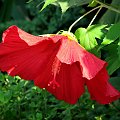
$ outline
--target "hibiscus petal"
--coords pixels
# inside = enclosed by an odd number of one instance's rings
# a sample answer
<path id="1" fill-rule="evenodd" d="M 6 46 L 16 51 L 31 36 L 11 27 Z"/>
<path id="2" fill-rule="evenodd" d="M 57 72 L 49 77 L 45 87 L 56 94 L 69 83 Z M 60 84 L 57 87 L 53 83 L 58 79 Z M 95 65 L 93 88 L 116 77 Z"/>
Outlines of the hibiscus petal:
<path id="1" fill-rule="evenodd" d="M 39 87 L 42 88 L 47 88 L 49 83 L 53 78 L 52 71 L 52 65 L 53 65 L 56 54 L 55 52 L 49 57 L 49 61 L 46 63 L 43 71 L 39 72 L 39 76 L 37 76 L 34 80 L 34 84 Z"/>
<path id="2" fill-rule="evenodd" d="M 10 26 L 6 31 L 5 30 L 3 34 L 2 41 L 3 43 L 7 43 L 12 44 L 13 42 L 17 43 L 13 45 L 16 45 L 24 42 L 29 46 L 36 45 L 37 43 L 47 39 L 49 38 L 47 37 L 43 36 L 45 37 L 35 36 L 30 34 L 24 31 L 17 27 L 18 26 L 12 25 L 14 26 Z"/>
<path id="3" fill-rule="evenodd" d="M 87 78 L 89 80 L 93 78 L 97 75 L 99 71 L 101 71 L 102 68 L 106 67 L 107 63 L 104 61 L 98 58 L 94 55 L 85 50 L 83 51 L 79 54 L 79 55 L 81 67 L 83 75 L 83 77 Z M 79 51 L 82 51 L 80 49 L 82 48 L 80 48 Z M 80 55 L 81 54 L 83 55 Z"/>
<path id="4" fill-rule="evenodd" d="M 34 36 L 30 34 L 25 32 L 16 26 L 12 26 L 10 27 L 3 33 L 2 42 L 0 45 L 0 55 L 5 54 L 9 54 L 11 52 L 16 51 L 27 48 L 30 46 L 32 46 L 44 41 L 49 40 L 51 39 L 47 37 L 42 37 Z"/>
<path id="5" fill-rule="evenodd" d="M 120 94 L 108 81 L 109 77 L 107 72 L 105 68 L 103 68 L 96 76 L 96 77 L 90 80 L 86 80 L 86 84 L 88 88 L 89 93 L 90 91 L 91 99 L 95 100 L 101 104 L 108 104 L 119 98 L 120 98 Z"/>
<path id="6" fill-rule="evenodd" d="M 0 45 L 0 70 L 5 71 L 6 71 L 11 75 L 13 76 L 18 75 L 24 79 L 31 80 L 32 80 L 38 76 L 41 71 L 43 71 L 50 58 L 52 54 L 58 50 L 60 43 L 54 43 L 51 38 L 49 39 L 45 37 L 42 38 L 38 37 L 35 36 L 35 37 L 27 33 L 26 33 L 15 26 L 11 26 L 3 35 L 3 41 Z M 26 39 L 21 39 L 20 36 L 23 36 L 21 37 Z M 20 30 L 20 34 L 19 32 Z M 39 40 L 37 39 L 39 38 Z"/>
<path id="7" fill-rule="evenodd" d="M 83 76 L 84 77 L 88 79 L 90 79 L 94 78 L 99 71 L 105 66 L 106 66 L 106 62 L 103 61 L 98 58 L 94 55 L 85 50 L 84 48 L 75 41 L 74 40 L 70 40 L 66 37 L 63 37 L 62 42 L 60 49 L 57 54 L 58 59 L 63 63 L 70 64 L 75 63 L 73 62 L 79 61 L 79 63 L 80 63 Z"/>
<path id="8" fill-rule="evenodd" d="M 41 79 L 41 76 L 34 81 L 38 81 L 37 82 L 35 85 L 39 86 L 41 88 L 45 88 L 51 93 L 58 99 L 60 100 L 64 100 L 66 102 L 71 104 L 75 104 L 79 98 L 84 92 L 84 80 L 83 80 L 79 65 L 79 63 L 77 62 L 71 65 L 63 64 L 62 62 L 60 69 L 60 70 L 56 77 L 56 82 L 60 85 L 53 88 L 52 84 L 51 86 L 48 85 L 49 83 L 53 78 L 53 76 L 48 74 L 47 73 L 46 77 L 44 73 L 44 78 L 42 77 Z M 46 69 L 50 71 L 51 71 L 49 66 L 49 68 Z"/>

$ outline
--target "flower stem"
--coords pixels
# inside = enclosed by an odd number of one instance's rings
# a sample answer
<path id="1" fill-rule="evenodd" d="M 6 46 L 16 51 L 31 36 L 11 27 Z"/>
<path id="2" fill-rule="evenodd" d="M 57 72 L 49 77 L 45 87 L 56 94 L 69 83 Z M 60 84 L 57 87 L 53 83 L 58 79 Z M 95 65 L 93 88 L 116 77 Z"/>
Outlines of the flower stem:
<path id="1" fill-rule="evenodd" d="M 102 6 L 101 6 L 91 21 L 88 26 L 89 27 L 93 22 L 99 13 L 102 8 Z"/>
<path id="2" fill-rule="evenodd" d="M 102 7 L 104 7 L 110 10 L 114 11 L 118 13 L 120 13 L 120 10 L 117 9 L 109 5 L 103 3 L 97 0 L 94 1 L 102 5 Z"/>
<path id="3" fill-rule="evenodd" d="M 80 17 L 69 27 L 68 31 L 69 33 L 75 24 L 76 24 L 83 18 L 90 13 L 99 8 L 100 8 L 92 20 L 89 25 L 90 26 L 96 17 L 98 13 L 99 13 L 102 8 L 103 7 L 104 7 L 115 12 L 120 13 L 120 10 L 117 9 L 109 5 L 103 3 L 97 0 L 94 1 L 100 4 L 100 6 L 98 6 L 92 9 Z"/>
<path id="4" fill-rule="evenodd" d="M 90 13 L 97 9 L 101 7 L 101 6 L 102 5 L 98 6 L 92 9 L 80 17 L 69 27 L 68 32 L 70 32 L 74 25 L 77 23 L 83 18 Z"/>

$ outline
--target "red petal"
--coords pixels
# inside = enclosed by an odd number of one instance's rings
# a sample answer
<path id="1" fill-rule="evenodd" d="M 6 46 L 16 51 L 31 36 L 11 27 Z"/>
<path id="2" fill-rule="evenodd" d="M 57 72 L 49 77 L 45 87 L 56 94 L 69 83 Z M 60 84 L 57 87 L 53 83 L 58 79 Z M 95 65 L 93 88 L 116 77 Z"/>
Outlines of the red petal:
<path id="1" fill-rule="evenodd" d="M 57 52 L 59 47 L 59 43 L 54 43 L 51 38 L 50 40 L 40 37 L 42 38 L 38 37 L 35 37 L 24 32 L 15 26 L 11 26 L 3 35 L 3 41 L 0 45 L 0 69 L 3 71 L 7 71 L 10 75 L 15 76 L 13 75 L 18 75 L 24 79 L 28 79 L 32 80 L 38 76 L 41 71 L 43 71 L 50 58 L 53 53 Z M 26 39 L 21 39 L 20 36 L 23 36 L 21 37 Z M 18 32 L 19 30 L 20 32 L 20 33 Z M 37 38 L 38 38 L 40 39 L 38 40 Z"/>
<path id="2" fill-rule="evenodd" d="M 53 65 L 56 54 L 55 51 L 49 58 L 48 62 L 46 63 L 43 71 L 39 72 L 39 77 L 38 75 L 34 81 L 34 83 L 35 85 L 40 87 L 41 88 L 46 88 L 51 80 L 53 79 L 52 70 L 52 65 Z"/>
<path id="3" fill-rule="evenodd" d="M 95 100 L 101 104 L 108 104 L 119 98 L 120 98 L 120 94 L 108 81 L 109 77 L 107 72 L 105 68 L 103 68 L 97 75 L 96 77 L 90 80 L 86 80 L 86 84 L 91 95 L 91 99 Z"/>
<path id="4" fill-rule="evenodd" d="M 48 86 L 49 82 L 53 79 L 53 76 L 48 74 L 46 76 L 44 73 L 44 78 L 40 76 L 36 81 L 37 81 L 37 84 L 35 84 L 41 88 L 45 88 L 57 98 L 57 99 L 62 100 L 71 104 L 75 104 L 81 95 L 83 94 L 84 90 L 84 83 L 80 69 L 79 65 L 80 64 L 76 62 L 71 65 L 63 64 L 62 62 L 60 69 L 60 70 L 56 77 L 56 82 L 58 82 L 59 86 L 56 86 L 54 89 L 52 85 L 50 86 Z M 51 71 L 49 66 L 49 68 L 45 68 L 50 71 Z"/>
<path id="5" fill-rule="evenodd" d="M 54 52 L 54 51 L 58 51 L 57 50 L 58 45 L 54 45 L 50 42 L 46 42 L 45 44 L 44 42 L 40 44 L 35 46 L 30 47 L 26 49 L 14 52 L 4 55 L 0 56 L 0 68 L 2 71 L 6 71 L 10 72 L 9 74 L 13 76 L 18 75 L 23 78 L 26 79 L 33 79 L 38 76 L 41 71 L 43 71 L 51 56 Z M 15 68 L 13 69 L 12 70 L 11 72 L 10 69 L 12 68 Z"/>
<path id="6" fill-rule="evenodd" d="M 29 46 L 35 45 L 39 42 L 43 41 L 44 40 L 48 40 L 48 37 L 40 37 L 32 35 L 24 31 L 17 27 L 17 26 L 14 25 L 10 27 L 3 33 L 2 41 L 3 43 L 7 43 L 12 44 L 14 42 L 16 42 L 16 45 L 24 42 L 25 43 Z M 17 39 L 17 43 L 16 41 Z"/>
<path id="7" fill-rule="evenodd" d="M 58 59 L 63 63 L 70 64 L 72 64 L 74 62 L 79 61 L 80 63 L 83 76 L 84 77 L 88 79 L 90 79 L 94 78 L 99 71 L 103 68 L 106 63 L 98 58 L 92 54 L 86 51 L 83 47 L 79 45 L 76 41 L 70 40 L 66 37 L 63 36 L 62 43 L 60 49 L 57 54 Z"/>
<path id="8" fill-rule="evenodd" d="M 81 56 L 80 54 L 80 62 L 82 70 L 83 76 L 84 77 L 88 79 L 89 80 L 93 78 L 97 75 L 99 71 L 102 71 L 100 70 L 108 64 L 104 61 L 98 58 L 94 55 L 86 51 L 85 51 L 82 53 L 83 52 L 79 53 L 83 55 Z"/>
<path id="9" fill-rule="evenodd" d="M 18 28 L 17 26 L 12 26 L 10 27 L 3 33 L 2 42 L 0 45 L 0 55 L 5 54 L 9 54 L 11 52 L 16 51 L 27 48 L 32 45 L 35 45 L 43 41 L 44 39 L 44 41 L 49 40 L 48 37 L 40 37 L 31 35 Z"/>

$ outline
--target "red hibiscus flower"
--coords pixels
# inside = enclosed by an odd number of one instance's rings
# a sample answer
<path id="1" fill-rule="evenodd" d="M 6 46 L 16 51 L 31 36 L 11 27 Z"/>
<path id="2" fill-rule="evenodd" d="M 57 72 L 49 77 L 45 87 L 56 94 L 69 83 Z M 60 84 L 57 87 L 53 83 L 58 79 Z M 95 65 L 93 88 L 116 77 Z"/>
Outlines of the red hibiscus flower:
<path id="1" fill-rule="evenodd" d="M 34 80 L 34 84 L 39 87 L 47 89 L 51 93 L 58 99 L 63 100 L 71 104 L 75 104 L 80 96 L 84 93 L 84 86 L 86 85 L 90 94 L 92 99 L 102 104 L 107 104 L 119 98 L 120 96 L 119 92 L 114 88 L 110 84 L 108 81 L 109 77 L 106 68 L 106 63 L 87 51 L 81 46 L 77 43 L 75 38 L 71 35 L 64 31 L 62 35 L 58 35 L 34 36 L 27 33 L 15 26 L 12 26 L 6 30 L 3 34 L 2 42 L 0 45 L 0 71 L 7 71 L 9 75 L 13 76 L 18 75 L 22 78 L 28 80 Z"/>

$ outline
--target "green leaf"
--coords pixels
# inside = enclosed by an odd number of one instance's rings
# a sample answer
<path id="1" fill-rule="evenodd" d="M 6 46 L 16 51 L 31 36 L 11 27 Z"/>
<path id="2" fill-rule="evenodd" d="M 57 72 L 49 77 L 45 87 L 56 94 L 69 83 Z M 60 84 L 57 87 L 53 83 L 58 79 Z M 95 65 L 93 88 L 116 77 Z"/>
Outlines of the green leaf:
<path id="1" fill-rule="evenodd" d="M 108 64 L 107 68 L 109 76 L 110 75 L 114 73 L 112 72 L 115 72 L 120 66 L 120 61 L 118 55 L 118 45 L 116 44 L 112 44 L 106 47 L 107 51 L 108 49 L 108 54 L 109 56 L 104 60 L 106 60 Z"/>
<path id="2" fill-rule="evenodd" d="M 10 90 L 8 91 L 4 94 L 4 103 L 10 102 L 8 101 L 10 100 L 12 96 L 12 92 Z"/>
<path id="3" fill-rule="evenodd" d="M 0 100 L 2 103 L 6 103 L 10 100 L 12 96 L 12 92 L 10 90 L 5 92 L 1 91 L 0 92 Z"/>
<path id="4" fill-rule="evenodd" d="M 36 116 L 37 120 L 42 120 L 42 113 L 37 113 Z"/>
<path id="5" fill-rule="evenodd" d="M 4 81 L 4 76 L 0 71 L 0 81 Z"/>
<path id="6" fill-rule="evenodd" d="M 110 82 L 116 89 L 120 90 L 120 77 L 111 77 L 109 81 L 110 81 Z"/>
<path id="7" fill-rule="evenodd" d="M 68 1 L 61 1 L 61 0 L 58 2 L 61 8 L 62 13 L 66 12 L 66 10 L 70 7 Z"/>
<path id="8" fill-rule="evenodd" d="M 117 39 L 119 38 L 120 34 L 120 23 L 118 23 L 113 25 L 112 25 L 106 35 L 105 38 L 104 38 L 102 43 L 100 44 L 104 46 L 109 44 L 113 42 Z"/>
<path id="9" fill-rule="evenodd" d="M 96 38 L 102 39 L 101 38 L 103 35 L 102 29 L 106 26 L 104 25 L 93 25 L 87 28 L 88 29 L 82 28 L 80 28 L 76 30 L 75 35 L 79 41 L 82 46 L 87 50 L 92 53 L 98 56 L 100 56 L 100 53 L 97 52 L 98 46 L 98 42 L 97 44 Z"/>
<path id="10" fill-rule="evenodd" d="M 96 24 L 97 25 L 92 25 L 86 29 L 91 32 L 89 33 L 92 34 L 94 36 L 96 37 L 94 38 L 98 38 L 101 39 L 104 35 L 103 29 L 107 26 L 106 25 L 102 25 Z"/>
<path id="11" fill-rule="evenodd" d="M 93 1 L 89 3 L 91 4 L 87 5 L 90 7 L 94 7 L 98 4 L 95 0 L 91 0 Z"/>
<path id="12" fill-rule="evenodd" d="M 87 4 L 92 0 L 57 0 L 57 1 L 61 8 L 62 12 L 62 13 L 66 12 L 67 9 L 74 6 L 80 6 L 86 4 Z"/>
<path id="13" fill-rule="evenodd" d="M 4 102 L 4 94 L 1 90 L 0 92 L 0 101 L 3 102 Z"/>
<path id="14" fill-rule="evenodd" d="M 67 9 L 74 6 L 79 6 L 87 4 L 92 1 L 90 0 L 46 0 L 45 3 L 42 8 L 41 11 L 49 5 L 55 3 L 56 1 L 57 4 L 55 5 L 60 5 L 62 13 L 66 12 Z"/>
<path id="15" fill-rule="evenodd" d="M 113 55 L 115 56 L 108 57 L 106 60 L 108 64 L 107 68 L 109 76 L 110 75 L 112 75 L 114 71 L 115 72 L 120 66 L 120 61 L 118 57 L 119 56 Z"/>
<path id="16" fill-rule="evenodd" d="M 57 1 L 58 0 L 45 0 L 45 3 L 40 11 L 41 11 L 47 7 L 49 5 Z"/>

